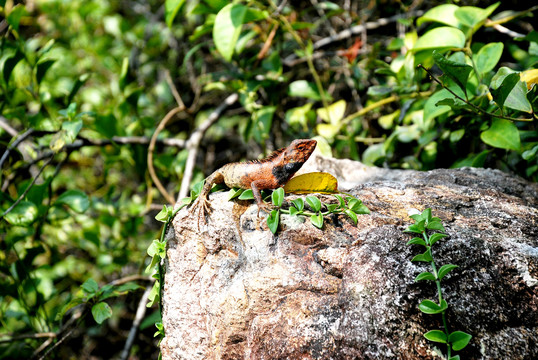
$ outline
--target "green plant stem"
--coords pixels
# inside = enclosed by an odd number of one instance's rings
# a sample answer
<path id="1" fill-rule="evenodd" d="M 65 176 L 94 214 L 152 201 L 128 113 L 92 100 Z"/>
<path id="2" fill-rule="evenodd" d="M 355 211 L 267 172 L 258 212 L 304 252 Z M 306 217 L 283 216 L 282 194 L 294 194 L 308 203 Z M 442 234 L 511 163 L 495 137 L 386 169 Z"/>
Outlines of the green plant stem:
<path id="1" fill-rule="evenodd" d="M 533 118 L 517 118 L 494 114 L 484 110 L 458 95 L 453 91 L 441 82 L 430 70 L 426 68 L 421 64 L 419 64 L 418 67 L 426 71 L 431 78 L 445 89 L 450 92 L 453 96 L 462 101 L 474 109 L 477 113 L 503 119 L 514 121 L 522 121 L 529 122 L 533 121 Z"/>
<path id="2" fill-rule="evenodd" d="M 446 318 L 446 310 L 441 311 L 441 316 L 443 325 L 443 329 L 447 339 L 447 359 L 450 359 L 451 355 L 451 346 L 448 340 L 449 335 L 448 324 Z M 436 279 L 435 282 L 437 287 L 439 303 L 440 307 L 443 300 L 442 293 L 441 282 L 438 276 L 437 268 L 433 259 L 430 263 L 432 267 L 434 275 Z M 425 230 L 422 234 L 425 241 L 428 245 L 431 252 L 431 246 L 430 239 Z"/>

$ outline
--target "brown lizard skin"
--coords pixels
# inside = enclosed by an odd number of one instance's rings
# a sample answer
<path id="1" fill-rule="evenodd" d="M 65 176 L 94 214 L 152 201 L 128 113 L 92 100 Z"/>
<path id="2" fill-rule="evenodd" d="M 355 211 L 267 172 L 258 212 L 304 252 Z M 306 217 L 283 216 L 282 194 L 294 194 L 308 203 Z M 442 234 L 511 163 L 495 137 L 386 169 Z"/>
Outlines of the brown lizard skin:
<path id="1" fill-rule="evenodd" d="M 253 160 L 245 162 L 230 163 L 213 172 L 210 176 L 206 178 L 203 188 L 197 200 L 191 210 L 193 213 L 197 208 L 199 212 L 199 220 L 205 221 L 205 215 L 210 212 L 210 203 L 208 197 L 213 185 L 223 183 L 228 187 L 233 187 L 245 189 L 252 189 L 253 194 L 258 206 L 258 217 L 260 209 L 267 210 L 271 207 L 263 202 L 260 191 L 264 189 L 275 189 L 284 186 L 288 181 L 302 166 L 308 159 L 314 150 L 317 144 L 316 140 L 302 139 L 296 139 L 288 147 L 277 150 L 266 158 L 261 160 Z"/>

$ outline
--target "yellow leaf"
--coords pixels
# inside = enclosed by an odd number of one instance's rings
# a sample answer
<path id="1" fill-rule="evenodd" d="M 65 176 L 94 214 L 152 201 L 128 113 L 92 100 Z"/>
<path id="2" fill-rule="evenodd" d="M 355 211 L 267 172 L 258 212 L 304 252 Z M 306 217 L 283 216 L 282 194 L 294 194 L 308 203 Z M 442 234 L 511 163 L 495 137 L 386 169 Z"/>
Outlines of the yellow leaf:
<path id="1" fill-rule="evenodd" d="M 527 70 L 520 73 L 520 80 L 526 82 L 528 90 L 530 90 L 534 84 L 538 84 L 538 69 L 530 69 L 532 70 Z"/>
<path id="2" fill-rule="evenodd" d="M 317 192 L 318 193 L 333 193 L 338 192 L 338 186 L 337 179 L 332 175 L 328 173 L 318 172 L 311 173 L 307 173 L 293 177 L 290 181 L 288 181 L 284 187 L 285 193 L 292 193 L 301 194 Z"/>
<path id="3" fill-rule="evenodd" d="M 330 123 L 336 125 L 343 119 L 346 107 L 346 103 L 344 100 L 340 100 L 330 105 L 326 108 L 317 109 L 317 115 L 325 121 Z"/>

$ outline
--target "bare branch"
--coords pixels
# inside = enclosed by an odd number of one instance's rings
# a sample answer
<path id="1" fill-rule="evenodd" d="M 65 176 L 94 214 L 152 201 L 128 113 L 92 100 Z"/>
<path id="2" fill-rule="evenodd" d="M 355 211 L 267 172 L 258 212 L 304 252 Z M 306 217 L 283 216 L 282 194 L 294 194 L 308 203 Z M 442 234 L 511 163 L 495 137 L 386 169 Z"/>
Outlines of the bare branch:
<path id="1" fill-rule="evenodd" d="M 146 289 L 141 298 L 139 302 L 136 314 L 127 339 L 123 350 L 120 357 L 121 360 L 127 360 L 129 356 L 130 350 L 134 342 L 136 334 L 141 322 L 145 315 L 147 307 L 146 306 L 153 284 L 149 284 Z"/>
<path id="2" fill-rule="evenodd" d="M 178 202 L 183 197 L 187 196 L 195 164 L 195 162 L 199 146 L 204 135 L 207 130 L 213 123 L 217 121 L 223 111 L 237 101 L 239 99 L 237 92 L 227 97 L 222 104 L 219 105 L 208 117 L 191 135 L 187 143 L 186 147 L 188 151 L 188 156 L 186 162 L 184 173 L 178 198 Z"/>

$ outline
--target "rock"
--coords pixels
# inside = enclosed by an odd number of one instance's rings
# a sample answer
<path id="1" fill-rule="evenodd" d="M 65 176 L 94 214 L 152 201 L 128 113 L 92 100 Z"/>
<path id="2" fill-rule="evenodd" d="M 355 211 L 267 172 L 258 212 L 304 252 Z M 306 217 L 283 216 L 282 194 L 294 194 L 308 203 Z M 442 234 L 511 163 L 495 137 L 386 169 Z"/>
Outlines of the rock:
<path id="1" fill-rule="evenodd" d="M 429 330 L 442 328 L 440 315 L 425 315 L 417 309 L 423 299 L 436 299 L 435 283 L 413 281 L 417 274 L 429 270 L 429 264 L 409 261 L 423 248 L 405 245 L 412 236 L 402 232 L 410 223 L 409 214 L 431 206 L 434 216 L 440 217 L 450 237 L 439 241 L 432 249 L 437 266 L 448 263 L 460 266 L 442 280 L 443 294 L 449 305 L 447 316 L 449 329 L 465 331 L 473 336 L 469 345 L 457 354 L 466 359 L 538 359 L 538 186 L 496 170 L 467 168 L 424 172 L 371 169 L 353 161 L 316 158 L 308 165 L 311 170 L 326 170 L 338 176 L 371 210 L 371 215 L 360 215 L 356 226 L 345 216 L 327 216 L 322 230 L 315 228 L 308 218 L 304 223 L 284 215 L 278 233 L 274 236 L 267 228 L 264 214 L 257 218 L 257 207 L 250 202 L 227 200 L 227 193 L 211 194 L 213 211 L 206 225 L 197 230 L 197 222 L 185 208 L 177 214 L 169 233 L 163 301 L 163 320 L 166 336 L 161 345 L 163 359 L 440 359 L 438 352 L 446 353 L 446 347 L 426 340 L 422 335 Z M 324 202 L 332 196 L 322 196 Z"/>

